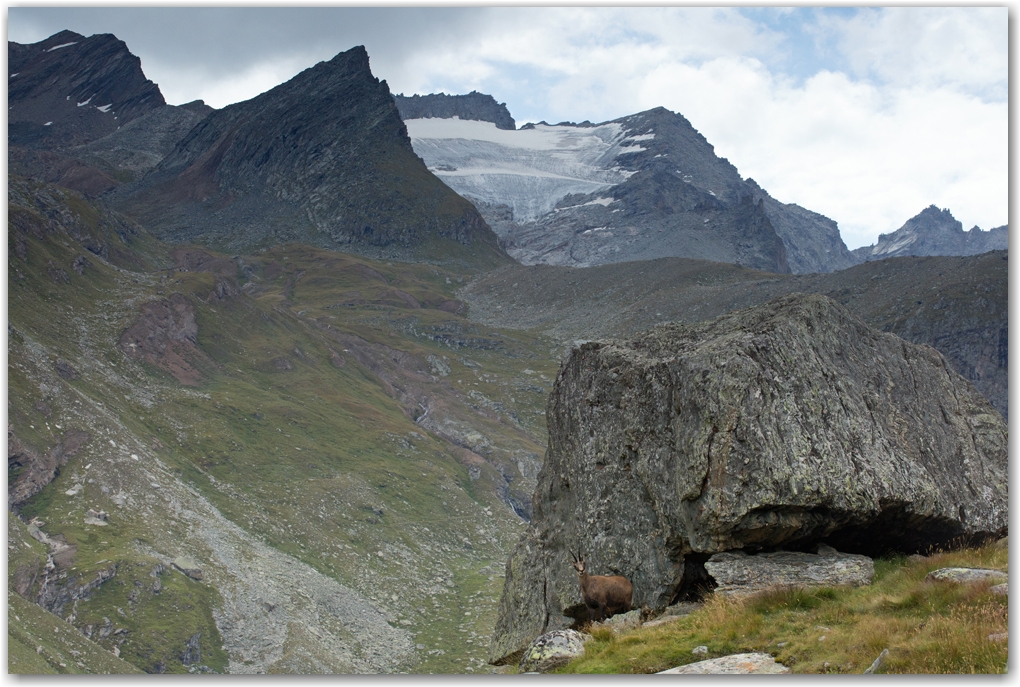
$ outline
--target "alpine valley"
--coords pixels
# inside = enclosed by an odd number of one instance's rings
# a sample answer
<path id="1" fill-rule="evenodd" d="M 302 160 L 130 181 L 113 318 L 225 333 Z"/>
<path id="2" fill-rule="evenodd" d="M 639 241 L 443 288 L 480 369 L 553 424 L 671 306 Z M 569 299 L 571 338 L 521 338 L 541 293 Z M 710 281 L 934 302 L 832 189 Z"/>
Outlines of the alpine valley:
<path id="1" fill-rule="evenodd" d="M 911 345 L 905 359 L 940 371 L 939 388 L 967 398 L 966 419 L 993 448 L 1007 413 L 1007 228 L 965 231 L 946 209 L 929 207 L 871 247 L 848 251 L 833 220 L 775 198 L 721 157 L 685 117 L 659 107 L 608 122 L 517 125 L 506 107 L 487 94 L 395 96 L 371 71 L 367 50 L 355 46 L 252 99 L 215 110 L 201 101 L 171 106 L 117 37 L 63 31 L 35 44 L 8 43 L 8 652 L 10 673 L 498 673 L 489 639 L 506 614 L 499 604 L 518 542 L 554 528 L 545 450 L 574 438 L 549 434 L 546 411 L 570 415 L 553 393 L 586 340 L 632 339 L 661 324 L 675 329 L 759 306 L 778 318 L 787 308 L 842 325 L 889 350 Z M 1004 534 L 991 516 L 965 532 Z"/>

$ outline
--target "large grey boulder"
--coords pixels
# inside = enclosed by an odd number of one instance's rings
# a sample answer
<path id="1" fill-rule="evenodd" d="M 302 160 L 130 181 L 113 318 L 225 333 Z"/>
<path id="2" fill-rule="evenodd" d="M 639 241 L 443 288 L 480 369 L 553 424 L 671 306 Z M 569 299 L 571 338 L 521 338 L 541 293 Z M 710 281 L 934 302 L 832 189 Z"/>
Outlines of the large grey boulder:
<path id="1" fill-rule="evenodd" d="M 712 555 L 705 563 L 705 568 L 716 584 L 715 593 L 733 596 L 742 596 L 773 588 L 832 586 L 844 585 L 859 586 L 870 584 L 874 574 L 874 565 L 871 558 L 857 554 L 844 554 L 823 545 L 818 554 L 782 551 L 749 555 L 742 551 L 725 552 Z"/>
<path id="2" fill-rule="evenodd" d="M 849 553 L 874 554 L 890 550 L 909 551 L 1002 535 L 1007 532 L 1007 430 L 1000 414 L 934 350 L 870 328 L 834 301 L 822 296 L 794 294 L 693 326 L 663 325 L 630 342 L 589 342 L 573 350 L 561 368 L 548 404 L 549 446 L 534 498 L 534 517 L 507 563 L 505 586 L 490 651 L 490 660 L 501 664 L 546 630 L 569 626 L 584 611 L 568 551 L 582 550 L 593 573 L 625 575 L 634 585 L 633 607 L 664 608 L 678 596 L 712 553 L 804 548 L 822 542 Z"/>

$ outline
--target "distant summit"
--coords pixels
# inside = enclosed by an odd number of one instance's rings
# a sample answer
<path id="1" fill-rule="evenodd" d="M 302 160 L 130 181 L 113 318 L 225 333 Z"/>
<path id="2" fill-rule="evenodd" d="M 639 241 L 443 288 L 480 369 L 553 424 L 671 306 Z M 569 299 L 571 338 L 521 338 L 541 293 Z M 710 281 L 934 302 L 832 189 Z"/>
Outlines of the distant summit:
<path id="1" fill-rule="evenodd" d="M 495 124 L 497 128 L 507 130 L 516 130 L 516 123 L 504 103 L 499 103 L 490 95 L 473 91 L 466 95 L 449 95 L 442 93 L 437 94 L 404 96 L 399 94 L 393 96 L 403 120 L 430 118 L 442 118 L 451 119 L 456 117 L 462 120 L 487 121 Z"/>
<path id="2" fill-rule="evenodd" d="M 30 44 L 8 43 L 8 145 L 44 149 L 84 144 L 114 132 L 121 126 L 166 104 L 157 85 L 146 78 L 142 71 L 140 59 L 129 51 L 125 43 L 111 34 L 99 34 L 88 37 L 69 31 L 62 31 L 38 43 Z"/>
<path id="3" fill-rule="evenodd" d="M 457 118 L 405 119 L 416 152 L 436 175 L 475 204 L 511 255 L 525 264 L 548 264 L 578 267 L 672 256 L 724 262 L 772 272 L 830 272 L 855 264 L 832 220 L 800 207 L 775 200 L 751 180 L 745 180 L 683 116 L 661 107 L 602 123 L 528 124 L 515 131 L 500 130 L 490 123 Z"/>
<path id="4" fill-rule="evenodd" d="M 994 250 L 1008 249 L 1008 227 L 1004 225 L 985 231 L 976 226 L 967 232 L 963 230 L 962 223 L 955 219 L 948 209 L 940 209 L 933 204 L 905 223 L 900 229 L 888 234 L 880 234 L 877 244 L 856 249 L 852 252 L 859 262 L 904 256 L 961 256 L 974 255 Z"/>

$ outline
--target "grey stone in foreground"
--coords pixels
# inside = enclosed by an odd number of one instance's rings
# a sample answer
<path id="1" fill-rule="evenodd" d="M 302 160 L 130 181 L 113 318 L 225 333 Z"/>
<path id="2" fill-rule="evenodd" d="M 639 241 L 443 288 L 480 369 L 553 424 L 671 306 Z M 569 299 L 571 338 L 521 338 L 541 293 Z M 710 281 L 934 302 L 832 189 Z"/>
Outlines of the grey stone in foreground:
<path id="1" fill-rule="evenodd" d="M 705 568 L 717 584 L 715 593 L 729 595 L 747 595 L 771 588 L 845 585 L 860 586 L 870 584 L 874 574 L 873 560 L 862 555 L 840 553 L 829 547 L 824 547 L 822 554 L 814 554 L 783 551 L 751 555 L 739 551 L 714 554 L 705 564 Z"/>
<path id="2" fill-rule="evenodd" d="M 773 657 L 768 654 L 760 653 L 744 653 L 696 662 L 663 671 L 657 674 L 782 674 L 790 672 L 789 668 L 775 661 Z"/>
<path id="3" fill-rule="evenodd" d="M 634 585 L 633 607 L 665 608 L 696 577 L 699 560 L 724 551 L 798 549 L 824 542 L 842 550 L 865 554 L 890 550 L 909 552 L 1004 536 L 1008 526 L 1007 428 L 1000 414 L 933 349 L 872 329 L 830 298 L 795 293 L 697 325 L 662 325 L 631 341 L 588 342 L 573 350 L 561 368 L 547 407 L 549 445 L 533 500 L 534 517 L 510 557 L 490 652 L 490 663 L 502 664 L 544 632 L 568 626 L 585 611 L 568 552 L 581 550 L 598 573 L 625 575 Z"/>
<path id="4" fill-rule="evenodd" d="M 589 636 L 570 629 L 555 631 L 541 635 L 532 642 L 524 652 L 518 669 L 519 673 L 535 672 L 542 673 L 548 672 L 565 664 L 575 657 L 583 655 L 585 642 Z"/>
<path id="5" fill-rule="evenodd" d="M 925 580 L 934 581 L 945 581 L 963 584 L 986 581 L 1005 582 L 1009 579 L 1007 573 L 998 570 L 960 567 L 951 567 L 934 570 L 928 573 Z"/>
<path id="6" fill-rule="evenodd" d="M 885 648 L 880 654 L 864 672 L 864 674 L 874 674 L 883 664 L 888 656 L 889 652 L 888 648 Z"/>
<path id="7" fill-rule="evenodd" d="M 640 609 L 635 609 L 626 613 L 620 614 L 607 619 L 599 624 L 603 626 L 608 627 L 615 632 L 622 632 L 628 630 L 637 628 L 642 626 Z"/>
<path id="8" fill-rule="evenodd" d="M 1002 583 L 989 588 L 989 591 L 994 594 L 999 595 L 1008 596 L 1008 583 Z"/>

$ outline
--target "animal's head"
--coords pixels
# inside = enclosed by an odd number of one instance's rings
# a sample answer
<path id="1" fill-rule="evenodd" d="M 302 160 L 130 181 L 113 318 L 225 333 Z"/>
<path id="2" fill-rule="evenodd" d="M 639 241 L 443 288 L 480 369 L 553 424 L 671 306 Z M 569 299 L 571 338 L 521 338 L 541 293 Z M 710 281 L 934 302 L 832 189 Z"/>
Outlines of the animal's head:
<path id="1" fill-rule="evenodd" d="M 581 575 L 585 574 L 585 563 L 583 555 L 579 551 L 576 556 L 572 551 L 571 555 L 573 559 L 573 566 L 578 575 Z"/>

